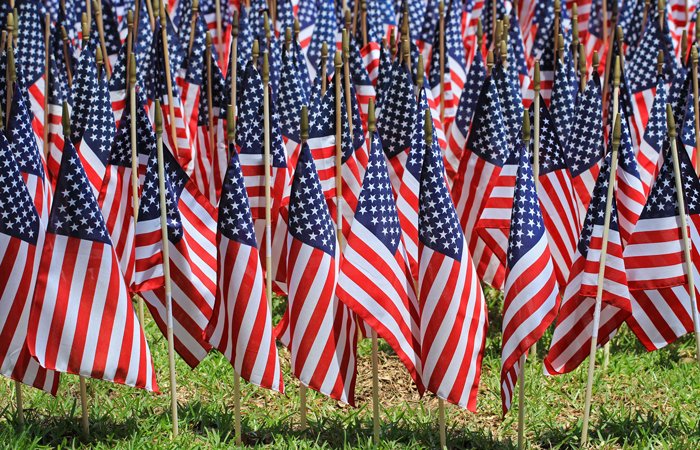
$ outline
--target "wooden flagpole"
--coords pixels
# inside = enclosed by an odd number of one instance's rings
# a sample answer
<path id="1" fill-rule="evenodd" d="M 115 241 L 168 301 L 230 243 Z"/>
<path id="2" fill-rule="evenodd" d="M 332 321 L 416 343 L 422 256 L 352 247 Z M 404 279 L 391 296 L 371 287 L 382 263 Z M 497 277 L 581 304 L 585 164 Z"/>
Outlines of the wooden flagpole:
<path id="1" fill-rule="evenodd" d="M 693 88 L 694 116 L 694 123 L 696 140 L 696 146 L 695 150 L 697 165 L 696 169 L 697 173 L 700 173 L 700 112 L 699 108 L 700 104 L 700 100 L 698 84 L 698 53 L 697 44 L 694 44 L 691 50 L 692 78 Z"/>
<path id="2" fill-rule="evenodd" d="M 61 25 L 62 42 L 64 62 L 66 66 L 67 77 L 68 85 L 72 87 L 72 67 L 70 59 L 69 49 L 68 44 L 69 46 L 69 39 L 65 27 Z"/>
<path id="3" fill-rule="evenodd" d="M 372 328 L 371 332 L 372 348 L 371 360 L 372 372 L 372 393 L 373 427 L 373 442 L 376 447 L 380 443 L 380 419 L 379 396 L 378 356 L 378 336 L 376 331 Z M 370 98 L 368 106 L 368 137 L 371 142 L 376 128 L 375 108 L 374 100 Z"/>
<path id="4" fill-rule="evenodd" d="M 422 90 L 423 90 L 425 74 L 424 73 L 424 67 L 423 56 L 419 53 L 418 58 L 416 74 L 416 101 L 419 107 L 421 103 Z"/>
<path id="5" fill-rule="evenodd" d="M 610 225 L 610 221 L 616 173 L 618 162 L 618 152 L 620 144 L 620 132 L 621 126 L 620 115 L 616 113 L 612 142 L 612 148 L 610 172 L 608 182 L 606 200 L 606 207 L 604 215 L 604 225 L 602 238 L 594 313 L 593 320 L 591 327 L 591 340 L 587 381 L 585 397 L 583 420 L 581 439 L 581 447 L 585 447 L 588 442 L 588 433 L 590 413 L 592 390 L 595 366 L 595 359 L 597 347 L 598 331 L 601 313 L 603 288 Z"/>
<path id="6" fill-rule="evenodd" d="M 342 45 L 344 69 L 344 94 L 347 116 L 349 133 L 352 141 L 354 144 L 353 118 L 353 114 L 351 94 L 351 86 L 349 60 L 349 36 L 347 30 L 343 30 L 342 37 Z"/>
<path id="7" fill-rule="evenodd" d="M 199 0 L 193 0 L 191 8 L 190 29 L 188 47 L 188 58 L 191 56 L 192 48 L 194 41 L 196 28 L 196 24 L 199 13 Z"/>
<path id="8" fill-rule="evenodd" d="M 221 53 L 222 49 L 220 48 L 223 41 L 223 32 L 222 19 L 221 4 L 221 0 L 215 0 L 215 17 L 217 38 L 219 43 L 216 47 L 215 51 L 216 50 L 218 58 L 221 59 L 222 57 Z"/>
<path id="9" fill-rule="evenodd" d="M 691 254 L 691 244 L 688 233 L 683 184 L 681 177 L 677 146 L 677 133 L 671 105 L 667 103 L 666 107 L 668 130 L 673 161 L 675 184 L 680 221 L 681 232 L 683 241 L 684 263 L 688 282 L 688 286 L 691 314 L 693 322 L 696 347 L 696 358 L 700 364 L 700 326 L 698 315 L 693 272 L 693 264 Z"/>
<path id="10" fill-rule="evenodd" d="M 86 16 L 86 21 L 88 25 L 88 38 L 89 40 L 90 29 L 91 31 L 92 19 L 91 0 L 86 0 L 86 8 L 84 13 Z M 85 35 L 83 35 L 83 40 L 85 40 Z"/>
<path id="11" fill-rule="evenodd" d="M 355 0 L 360 1 L 361 13 L 361 24 L 362 44 L 364 48 L 368 42 L 367 17 L 367 5 L 366 0 Z"/>
<path id="12" fill-rule="evenodd" d="M 5 129 L 9 128 L 10 114 L 12 102 L 14 84 L 16 81 L 16 73 L 14 53 L 14 49 L 11 41 L 9 39 L 7 49 L 6 83 L 6 93 L 5 116 Z"/>
<path id="13" fill-rule="evenodd" d="M 552 37 L 554 46 L 554 56 L 553 60 L 554 70 L 555 72 L 557 67 L 558 62 L 557 60 L 559 48 L 559 43 L 558 39 L 560 27 L 560 23 L 561 5 L 560 0 L 554 0 L 554 24 Z"/>
<path id="14" fill-rule="evenodd" d="M 132 52 L 129 58 L 129 74 L 128 78 L 129 88 L 130 126 L 131 165 L 132 172 L 131 181 L 133 214 L 134 224 L 138 222 L 139 200 L 138 161 L 137 138 L 137 121 L 136 92 L 136 60 L 135 56 Z M 144 312 L 144 306 L 143 299 L 138 295 L 134 295 L 137 299 L 137 310 L 139 322 L 143 328 L 145 319 Z"/>
<path id="15" fill-rule="evenodd" d="M 104 59 L 104 63 L 108 80 L 111 76 L 111 65 L 109 59 L 105 41 L 104 32 L 104 26 L 103 22 L 101 0 L 94 0 L 95 19 L 97 26 L 98 31 L 98 35 Z"/>
<path id="16" fill-rule="evenodd" d="M 539 168 L 540 129 L 540 99 L 541 83 L 540 64 L 539 60 L 535 60 L 533 79 L 534 89 L 534 96 L 533 139 L 533 175 L 536 187 L 538 186 Z M 535 341 L 531 347 L 531 355 L 536 358 L 537 355 L 537 341 Z M 524 380 L 525 370 L 524 372 L 525 360 L 524 358 L 520 365 L 521 369 L 521 380 Z M 527 125 L 529 128 L 529 116 L 527 119 Z M 524 117 L 523 127 L 525 127 L 526 122 Z M 526 144 L 527 142 L 529 145 L 529 132 Z M 520 385 L 524 384 L 522 381 Z"/>
<path id="17" fill-rule="evenodd" d="M 14 17 L 12 12 L 8 12 L 6 18 L 6 27 L 3 31 L 2 36 L 0 42 L 0 48 L 4 50 L 7 46 L 7 37 L 9 36 L 11 40 L 13 35 L 14 21 Z"/>
<path id="18" fill-rule="evenodd" d="M 43 149 L 45 157 L 47 157 L 49 152 L 49 112 L 50 76 L 51 78 L 50 69 L 50 28 L 51 22 L 50 13 L 45 13 L 44 30 L 44 39 L 45 49 L 44 68 L 45 88 L 43 106 L 44 113 L 43 142 Z"/>
<path id="19" fill-rule="evenodd" d="M 585 89 L 587 81 L 587 65 L 585 51 L 583 45 L 580 42 L 578 47 L 579 53 L 579 61 L 578 59 L 579 67 L 579 92 L 583 93 Z"/>
<path id="20" fill-rule="evenodd" d="M 163 143 L 163 130 L 162 111 L 160 103 L 160 99 L 155 99 L 155 124 L 157 139 L 157 152 L 160 214 L 161 236 L 164 282 L 167 329 L 170 385 L 172 432 L 172 439 L 176 438 L 179 430 L 178 423 L 177 397 L 175 363 L 175 357 L 173 327 L 172 294 L 170 270 L 169 243 L 167 223 L 167 207 L 164 166 Z"/>
<path id="21" fill-rule="evenodd" d="M 170 63 L 167 29 L 167 23 L 165 9 L 164 5 L 166 0 L 155 0 L 159 5 L 161 29 L 165 71 L 167 95 L 169 105 L 169 113 L 170 129 L 172 140 L 173 150 L 176 157 L 179 157 L 179 152 L 177 138 L 177 132 L 174 105 L 171 68 Z"/>
<path id="22" fill-rule="evenodd" d="M 409 74 L 413 75 L 413 69 L 410 48 L 410 43 L 412 42 L 410 38 L 410 19 L 409 15 L 408 2 L 404 2 L 404 18 L 403 23 L 402 36 L 405 36 L 406 46 L 408 50 L 404 49 L 404 57 L 407 63 Z"/>
<path id="23" fill-rule="evenodd" d="M 307 388 L 301 381 L 299 385 L 300 405 L 300 427 L 301 431 L 305 431 L 307 428 L 307 404 L 306 400 Z M 301 110 L 300 127 L 300 134 L 301 144 L 303 145 L 307 142 L 309 135 L 309 131 L 308 110 L 306 105 L 303 105 Z"/>
<path id="24" fill-rule="evenodd" d="M 240 375 L 234 370 L 234 392 L 233 396 L 234 408 L 234 423 L 235 445 L 240 447 L 242 444 L 241 408 Z M 227 139 L 229 143 L 235 143 L 235 132 L 234 109 L 230 103 L 227 108 Z"/>
<path id="25" fill-rule="evenodd" d="M 319 76 L 321 80 L 321 96 L 325 95 L 327 88 L 327 80 L 328 82 L 327 69 L 328 47 L 326 42 L 324 41 L 322 45 L 320 60 L 320 74 Z"/>
<path id="26" fill-rule="evenodd" d="M 518 449 L 523 450 L 525 445 L 524 436 L 525 410 L 525 384 L 526 374 L 525 369 L 527 358 L 527 352 L 524 352 L 519 359 L 519 370 L 518 383 L 519 387 L 518 402 Z M 537 186 L 538 175 L 534 170 L 539 167 L 539 144 L 538 140 L 539 136 L 538 124 L 539 120 L 538 113 L 539 109 L 537 104 L 534 109 L 535 115 L 535 140 L 533 143 L 533 177 L 535 181 L 535 186 Z M 529 148 L 530 138 L 530 124 L 529 111 L 525 110 L 523 114 L 522 135 L 522 139 L 525 146 Z M 535 76 L 539 78 L 539 63 L 536 59 L 535 66 Z M 539 95 L 539 88 L 535 92 L 535 100 Z M 539 79 L 537 79 L 535 86 L 537 87 Z"/>
<path id="27" fill-rule="evenodd" d="M 444 122 L 445 106 L 445 89 L 444 85 L 445 69 L 445 27 L 444 4 L 444 0 L 440 0 L 438 11 L 439 13 L 439 64 L 440 86 L 440 120 Z"/>
<path id="28" fill-rule="evenodd" d="M 572 45 L 571 43 L 572 58 L 574 65 L 577 63 L 578 59 L 579 43 L 580 45 L 579 34 L 578 11 L 577 3 L 573 3 L 572 6 L 571 16 L 572 24 Z"/>
<path id="29" fill-rule="evenodd" d="M 127 76 L 126 77 L 126 84 L 127 92 L 130 88 L 131 83 L 130 76 L 130 69 L 134 51 L 134 18 L 133 11 L 129 10 L 127 13 L 127 35 L 126 44 L 127 48 L 126 61 Z"/>
<path id="30" fill-rule="evenodd" d="M 89 420 L 88 405 L 86 379 L 81 375 L 79 377 L 80 396 L 82 416 L 81 417 L 81 427 L 84 438 L 88 439 L 90 434 L 89 425 Z M 70 139 L 71 134 L 70 119 L 67 102 L 63 102 L 62 116 L 63 134 L 65 139 Z"/>
<path id="31" fill-rule="evenodd" d="M 206 66 L 207 86 L 206 99 L 207 103 L 209 136 L 209 141 L 210 151 L 215 152 L 216 143 L 214 123 L 212 77 L 212 40 L 210 32 L 207 30 L 206 37 L 206 48 L 205 52 Z"/>

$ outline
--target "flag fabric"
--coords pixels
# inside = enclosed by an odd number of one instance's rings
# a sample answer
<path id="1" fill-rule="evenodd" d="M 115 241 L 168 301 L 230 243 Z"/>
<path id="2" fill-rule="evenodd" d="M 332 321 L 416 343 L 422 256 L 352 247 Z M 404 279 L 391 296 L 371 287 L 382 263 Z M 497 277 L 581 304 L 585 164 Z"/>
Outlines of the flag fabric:
<path id="1" fill-rule="evenodd" d="M 152 124 L 148 118 L 143 93 L 138 90 L 136 98 L 136 140 L 137 174 L 132 172 L 131 121 L 130 100 L 127 100 L 126 107 L 120 119 L 120 123 L 111 147 L 103 183 L 99 191 L 98 202 L 104 217 L 106 227 L 114 246 L 127 286 L 131 287 L 134 280 L 135 262 L 135 241 L 134 205 L 132 177 L 136 177 L 138 185 L 137 196 L 141 192 L 149 156 L 156 153 L 156 137 Z"/>
<path id="2" fill-rule="evenodd" d="M 207 354 L 211 346 L 204 340 L 204 331 L 210 320 L 215 300 L 217 277 L 216 223 L 217 213 L 215 209 L 198 190 L 169 149 L 164 145 L 164 169 L 167 209 L 167 231 L 170 261 L 163 261 L 160 213 L 157 152 L 150 153 L 135 231 L 135 290 L 141 294 L 162 333 L 166 334 L 166 313 L 163 264 L 169 264 L 172 288 L 172 308 L 175 349 L 191 367 L 196 367 Z"/>
<path id="3" fill-rule="evenodd" d="M 634 153 L 630 130 L 625 120 L 622 120 L 621 127 L 621 140 L 619 150 L 619 162 L 616 176 L 617 180 L 616 192 L 617 198 L 617 205 L 619 224 L 619 230 L 623 245 L 627 243 L 646 202 L 646 197 L 640 177 L 636 158 Z M 612 138 L 608 144 L 612 145 Z M 611 149 L 607 152 L 610 153 Z"/>
<path id="4" fill-rule="evenodd" d="M 568 169 L 572 177 L 580 218 L 584 219 L 590 203 L 592 194 L 599 172 L 604 149 L 602 117 L 602 97 L 599 76 L 594 72 L 587 84 L 577 104 L 568 146 L 566 148 L 566 161 Z"/>
<path id="5" fill-rule="evenodd" d="M 355 40 L 351 40 L 349 44 L 349 65 L 351 80 L 356 95 L 356 99 L 360 109 L 362 124 L 367 123 L 367 115 L 369 100 L 374 98 L 376 94 L 374 86 L 371 81 L 369 74 L 366 68 L 360 51 Z"/>
<path id="6" fill-rule="evenodd" d="M 45 233 L 41 219 L 29 189 L 25 184 L 21 170 L 4 135 L 0 134 L 0 282 L 1 287 L 0 292 L 0 374 L 55 395 L 58 388 L 59 374 L 41 367 L 36 360 L 31 357 L 27 341 L 29 317 Z"/>
<path id="7" fill-rule="evenodd" d="M 66 139 L 35 288 L 32 310 L 30 314 L 27 340 L 30 352 L 43 368 L 106 380 L 154 391 L 158 390 L 148 345 L 137 318 L 100 210 L 74 145 Z"/>
<path id="8" fill-rule="evenodd" d="M 354 391 L 356 376 L 356 344 L 358 337 L 358 329 L 355 315 L 336 298 L 336 286 L 340 251 L 337 241 L 334 223 L 325 204 L 320 181 L 308 145 L 302 145 L 294 176 L 289 204 L 287 283 L 289 291 L 287 307 L 283 318 L 277 329 L 278 337 L 290 350 L 292 372 L 303 384 L 336 400 L 354 405 Z"/>
<path id="9" fill-rule="evenodd" d="M 419 273 L 418 284 L 420 311 L 421 355 L 424 382 L 428 390 L 435 393 L 438 397 L 472 411 L 476 410 L 476 400 L 487 327 L 487 311 L 483 293 L 468 250 L 468 244 L 460 226 L 458 216 L 451 202 L 445 178 L 441 153 L 438 144 L 434 141 L 431 149 L 426 149 L 421 172 L 419 222 Z"/>
<path id="10" fill-rule="evenodd" d="M 662 147 L 668 132 L 667 127 L 666 109 L 667 99 L 667 89 L 665 81 L 662 77 L 658 77 L 653 101 L 653 105 L 650 110 L 648 119 L 640 145 L 636 153 L 640 177 L 644 190 L 645 197 L 649 194 L 653 181 L 656 177 L 662 161 L 661 154 Z"/>
<path id="11" fill-rule="evenodd" d="M 507 269 L 505 286 L 502 329 L 503 333 L 501 363 L 501 389 L 502 409 L 504 414 L 510 409 L 520 371 L 521 356 L 526 355 L 530 347 L 541 338 L 554 319 L 559 305 L 559 292 L 544 222 L 539 205 L 536 184 L 529 160 L 529 149 L 523 143 L 517 147 L 518 163 L 508 241 Z"/>
<path id="12" fill-rule="evenodd" d="M 344 303 L 375 331 L 379 337 L 387 341 L 408 370 L 421 395 L 424 390 L 421 375 L 420 328 L 419 309 L 409 262 L 403 242 L 399 217 L 393 195 L 386 162 L 379 133 L 375 131 L 370 146 L 370 158 L 359 199 L 358 206 L 343 253 L 337 290 L 338 299 Z"/>
<path id="13" fill-rule="evenodd" d="M 593 332 L 597 337 L 597 345 L 602 346 L 611 339 L 630 313 L 631 309 L 623 252 L 623 243 L 618 222 L 617 196 L 614 192 L 611 203 L 609 231 L 603 281 L 601 314 L 598 329 L 593 329 L 593 319 L 597 293 L 601 251 L 608 186 L 610 175 L 611 154 L 609 152 L 602 165 L 585 220 L 571 272 L 563 297 L 549 351 L 544 361 L 546 373 L 551 375 L 570 372 L 580 365 L 589 355 Z"/>
<path id="14" fill-rule="evenodd" d="M 452 189 L 452 196 L 461 226 L 468 237 L 469 251 L 482 281 L 498 288 L 502 286 L 504 274 L 504 268 L 498 259 L 474 231 L 479 218 L 495 181 L 506 162 L 509 146 L 509 137 L 503 119 L 501 106 L 495 81 L 490 76 L 485 81 L 480 93 L 471 127 L 460 163 L 459 170 Z M 462 131 L 469 129 L 468 118 L 459 117 L 456 123 Z"/>
<path id="15" fill-rule="evenodd" d="M 217 268 L 217 291 L 213 314 L 206 330 L 207 341 L 231 362 L 237 374 L 253 384 L 280 392 L 284 391 L 281 369 L 274 337 L 269 303 L 271 299 L 266 298 L 264 277 L 257 249 L 255 231 L 238 158 L 235 148 L 231 143 L 231 158 L 223 185 L 221 200 L 219 204 L 217 244 L 218 249 Z"/>
<path id="16" fill-rule="evenodd" d="M 549 238 L 549 246 L 559 285 L 562 291 L 569 278 L 569 272 L 572 265 L 577 243 L 579 238 L 581 221 L 571 174 L 567 169 L 565 157 L 553 118 L 541 100 L 540 105 L 540 129 L 538 194 L 545 227 Z M 535 142 L 531 141 L 531 148 Z"/>
<path id="17" fill-rule="evenodd" d="M 624 252 L 625 264 L 631 295 L 632 315 L 627 319 L 627 323 L 648 351 L 660 349 L 693 330 L 692 308 L 697 308 L 697 287 L 695 294 L 695 304 L 691 304 L 680 224 L 680 218 L 672 157 L 669 146 L 670 142 L 666 139 L 662 166 L 634 232 Z M 700 273 L 697 267 L 700 257 L 698 253 L 700 214 L 698 199 L 700 192 L 700 183 L 687 154 L 679 150 L 679 166 L 686 212 L 691 259 L 692 276 L 697 277 Z"/>
<path id="18" fill-rule="evenodd" d="M 294 51 L 291 45 L 289 50 L 284 52 L 282 62 L 280 78 L 280 87 L 277 99 L 278 104 L 279 124 L 287 155 L 289 167 L 294 169 L 301 146 L 300 129 L 300 119 L 301 109 L 303 105 L 307 104 L 307 98 L 302 81 L 302 76 L 296 63 Z"/>

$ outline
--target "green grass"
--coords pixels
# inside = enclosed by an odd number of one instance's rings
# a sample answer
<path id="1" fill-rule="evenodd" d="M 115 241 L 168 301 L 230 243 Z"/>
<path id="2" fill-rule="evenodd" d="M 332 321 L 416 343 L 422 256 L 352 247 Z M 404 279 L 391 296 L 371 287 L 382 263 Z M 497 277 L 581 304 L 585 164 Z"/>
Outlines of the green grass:
<path id="1" fill-rule="evenodd" d="M 171 442 L 170 430 L 166 343 L 151 320 L 147 320 L 147 333 L 162 389 L 166 395 L 155 395 L 97 380 L 89 380 L 91 438 L 81 438 L 78 379 L 74 376 L 62 376 L 58 398 L 24 387 L 26 423 L 21 431 L 15 418 L 14 387 L 5 379 L 0 380 L 0 448 L 58 447 L 63 448 L 230 448 L 234 446 L 232 389 L 233 373 L 230 365 L 220 354 L 211 354 L 194 372 L 179 359 L 177 363 L 180 427 L 180 436 Z M 596 448 L 654 448 L 685 449 L 700 448 L 700 370 L 694 359 L 694 342 L 691 335 L 661 351 L 648 354 L 625 328 L 613 341 L 610 365 L 606 373 L 598 369 L 594 392 L 591 428 L 591 445 Z M 242 383 L 243 440 L 246 445 L 296 449 L 315 448 L 372 448 L 370 349 L 369 341 L 362 341 L 359 352 L 357 394 L 358 409 L 344 406 L 309 391 L 309 429 L 303 433 L 298 426 L 298 385 L 289 373 L 288 352 L 281 350 L 285 375 L 286 395 L 279 395 Z M 579 442 L 586 364 L 569 375 L 545 378 L 542 374 L 541 360 L 547 348 L 547 336 L 539 345 L 538 359 L 528 361 L 526 391 L 526 436 L 529 448 L 578 448 Z M 517 433 L 517 407 L 503 419 L 500 410 L 499 371 L 500 359 L 500 297 L 489 292 L 491 322 L 483 368 L 477 414 L 468 413 L 453 406 L 447 406 L 448 442 L 452 448 L 503 449 L 515 448 Z M 381 449 L 438 448 L 437 401 L 428 395 L 422 401 L 409 383 L 409 377 L 387 345 L 380 345 L 380 386 L 382 433 Z"/>

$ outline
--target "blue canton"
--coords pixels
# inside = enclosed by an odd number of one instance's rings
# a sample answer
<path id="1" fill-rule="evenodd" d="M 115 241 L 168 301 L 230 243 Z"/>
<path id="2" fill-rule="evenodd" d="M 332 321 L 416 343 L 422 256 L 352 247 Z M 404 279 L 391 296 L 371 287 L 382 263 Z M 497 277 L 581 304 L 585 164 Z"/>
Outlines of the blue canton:
<path id="1" fill-rule="evenodd" d="M 0 233 L 22 240 L 36 246 L 40 228 L 39 217 L 30 194 L 20 172 L 20 168 L 15 161 L 4 135 L 0 134 Z"/>
<path id="2" fill-rule="evenodd" d="M 257 247 L 254 226 L 242 174 L 240 163 L 235 149 L 231 145 L 230 152 L 231 156 L 222 188 L 221 199 L 219 205 L 218 224 L 218 228 L 221 234 L 234 241 L 253 247 Z"/>

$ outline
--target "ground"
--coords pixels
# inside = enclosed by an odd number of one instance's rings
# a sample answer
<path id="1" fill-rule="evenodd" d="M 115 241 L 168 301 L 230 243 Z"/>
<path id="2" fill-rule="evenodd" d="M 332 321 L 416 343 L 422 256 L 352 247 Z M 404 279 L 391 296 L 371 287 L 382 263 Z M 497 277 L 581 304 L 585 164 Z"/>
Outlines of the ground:
<path id="1" fill-rule="evenodd" d="M 147 333 L 163 395 L 155 395 L 97 380 L 89 380 L 91 438 L 81 438 L 78 378 L 63 375 L 57 399 L 25 387 L 26 426 L 21 431 L 16 423 L 13 385 L 5 379 L 0 379 L 0 448 L 60 447 L 65 448 L 233 448 L 233 373 L 230 365 L 220 354 L 213 353 L 194 371 L 179 359 L 177 365 L 180 425 L 180 437 L 171 442 L 170 431 L 166 341 L 151 320 L 147 320 Z M 691 335 L 663 350 L 648 354 L 630 331 L 624 328 L 612 343 L 610 365 L 605 373 L 598 369 L 594 390 L 591 427 L 591 445 L 595 448 L 655 448 L 686 449 L 700 448 L 700 369 L 695 358 L 694 339 Z M 242 388 L 243 440 L 246 445 L 273 448 L 372 448 L 370 341 L 360 344 L 356 400 L 359 408 L 347 407 L 309 391 L 309 429 L 303 433 L 298 426 L 298 385 L 289 373 L 288 352 L 281 350 L 287 394 L 279 395 L 243 383 Z M 566 376 L 544 377 L 541 362 L 547 347 L 548 335 L 539 343 L 537 359 L 528 359 L 526 391 L 526 440 L 529 448 L 567 448 L 579 446 L 586 365 Z M 500 358 L 500 297 L 491 292 L 489 296 L 490 322 L 476 415 L 448 405 L 447 410 L 447 437 L 450 448 L 507 449 L 517 447 L 517 407 L 505 417 L 501 416 L 499 382 Z M 389 347 L 381 343 L 379 358 L 382 440 L 379 448 L 438 448 L 437 401 L 431 395 L 420 399 L 407 373 Z"/>

